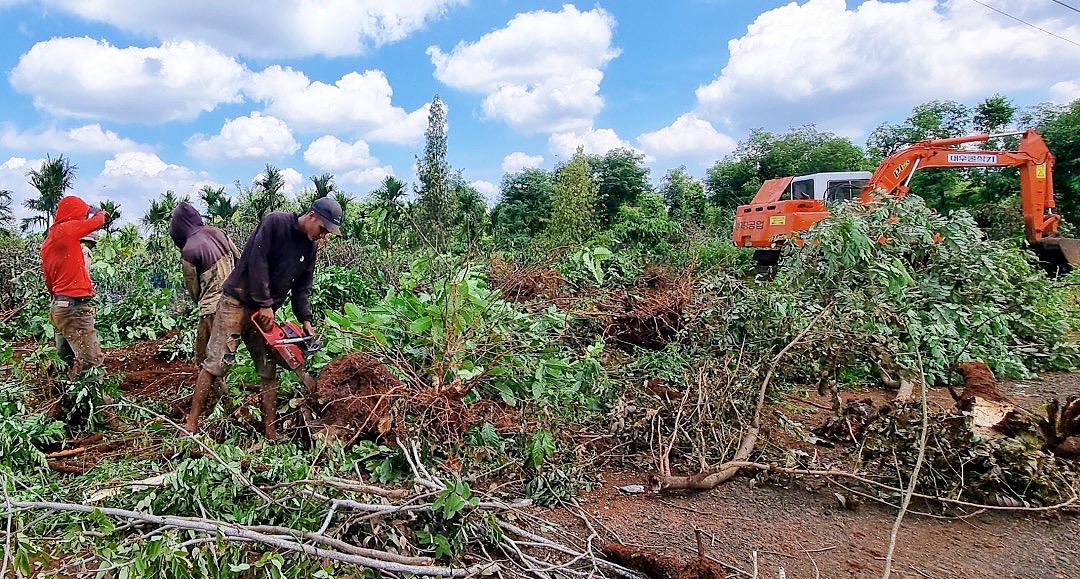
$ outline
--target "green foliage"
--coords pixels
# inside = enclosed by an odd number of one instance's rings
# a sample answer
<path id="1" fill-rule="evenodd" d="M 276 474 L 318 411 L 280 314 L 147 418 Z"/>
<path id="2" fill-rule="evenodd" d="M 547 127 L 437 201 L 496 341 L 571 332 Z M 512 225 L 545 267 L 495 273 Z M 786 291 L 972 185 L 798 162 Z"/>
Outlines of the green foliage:
<path id="1" fill-rule="evenodd" d="M 0 230 L 4 230 L 8 229 L 14 224 L 14 220 L 12 206 L 12 200 L 11 191 L 5 190 L 0 190 Z"/>
<path id="2" fill-rule="evenodd" d="M 426 145 L 423 157 L 417 160 L 417 173 L 420 183 L 416 191 L 417 199 L 419 233 L 436 252 L 445 247 L 453 230 L 453 222 L 456 212 L 456 199 L 452 182 L 450 166 L 447 157 L 447 128 L 444 103 L 437 94 L 433 99 L 428 116 L 428 127 L 425 132 Z"/>
<path id="3" fill-rule="evenodd" d="M 847 139 L 825 132 L 820 132 L 810 124 L 779 136 L 760 130 L 754 130 L 746 141 L 741 142 L 731 156 L 714 164 L 709 170 L 704 184 L 711 202 L 724 210 L 733 210 L 738 205 L 747 203 L 763 182 L 769 179 L 786 176 L 794 176 L 831 171 L 848 171 L 870 168 L 870 164 L 861 150 Z"/>
<path id="4" fill-rule="evenodd" d="M 684 165 L 669 171 L 665 176 L 658 191 L 667 204 L 671 218 L 679 222 L 691 221 L 701 223 L 705 220 L 706 200 L 704 184 L 688 174 Z"/>
<path id="5" fill-rule="evenodd" d="M 662 196 L 656 193 L 646 192 L 640 195 L 636 202 L 620 206 L 617 215 L 611 228 L 611 233 L 626 247 L 657 260 L 665 260 L 671 257 L 674 245 L 684 241 L 683 229 L 678 222 L 669 216 Z"/>
<path id="6" fill-rule="evenodd" d="M 555 452 L 556 445 L 554 436 L 548 431 L 544 430 L 540 430 L 533 434 L 529 439 L 526 446 L 526 464 L 535 469 L 539 469 L 544 464 L 545 460 Z"/>
<path id="7" fill-rule="evenodd" d="M 543 234 L 543 245 L 553 248 L 578 245 L 586 240 L 596 232 L 597 224 L 595 209 L 599 200 L 599 185 L 590 177 L 588 159 L 579 153 L 557 171 L 553 190 L 551 196 L 551 213 Z"/>
<path id="8" fill-rule="evenodd" d="M 554 186 L 551 174 L 541 169 L 528 169 L 518 173 L 504 176 L 501 186 L 501 199 L 492 211 L 491 219 L 496 239 L 502 248 L 518 248 L 526 246 L 530 240 L 542 231 L 551 211 L 551 198 Z"/>
<path id="9" fill-rule="evenodd" d="M 423 286 L 417 286 L 414 280 L 423 278 L 428 263 L 416 262 L 400 290 L 390 290 L 382 300 L 367 309 L 347 303 L 343 312 L 328 312 L 328 352 L 338 354 L 363 349 L 400 353 L 416 375 L 434 386 L 456 384 L 465 388 L 498 395 L 508 404 L 515 404 L 520 400 L 553 401 L 563 399 L 583 399 L 594 394 L 599 375 L 595 359 L 600 349 L 589 348 L 582 358 L 565 349 L 555 339 L 568 320 L 553 308 L 538 314 L 522 312 L 488 288 L 481 275 L 472 269 L 461 270 L 445 278 L 432 280 Z"/>
<path id="10" fill-rule="evenodd" d="M 38 197 L 24 200 L 24 206 L 39 215 L 21 219 L 21 229 L 24 233 L 39 226 L 43 229 L 47 229 L 51 224 L 60 200 L 64 197 L 67 191 L 72 188 L 78 168 L 62 155 L 55 159 L 48 155 L 39 169 L 29 171 L 27 175 L 29 182 L 38 192 Z"/>
<path id="11" fill-rule="evenodd" d="M 616 148 L 609 151 L 602 157 L 586 156 L 590 174 L 598 187 L 598 200 L 600 204 L 596 210 L 601 223 L 606 224 L 611 222 L 622 205 L 636 202 L 640 194 L 653 190 L 649 181 L 649 170 L 644 164 L 644 155 L 628 148 Z"/>
<path id="12" fill-rule="evenodd" d="M 51 419 L 42 414 L 31 414 L 29 409 L 24 403 L 25 394 L 23 385 L 15 380 L 5 379 L 0 385 L 0 454 L 3 458 L 2 467 L 16 471 L 46 468 L 46 459 L 39 447 L 60 442 L 66 434 L 65 424 Z M 1 364 L 11 360 L 0 360 Z"/>
<path id="13" fill-rule="evenodd" d="M 944 380 L 946 369 L 959 360 L 978 359 L 986 361 L 999 376 L 1022 377 L 1033 367 L 1070 367 L 1076 363 L 1076 350 L 1067 343 L 1068 324 L 1064 307 L 1045 276 L 1032 265 L 1031 256 L 1008 243 L 988 241 L 967 212 L 956 212 L 946 217 L 931 211 L 919 197 L 910 195 L 898 201 L 890 200 L 877 206 L 848 205 L 808 231 L 804 247 L 792 246 L 781 274 L 784 289 L 810 303 L 834 303 L 837 317 L 844 322 L 842 342 L 850 344 L 850 354 L 882 362 L 874 352 L 875 343 L 894 353 L 897 364 L 914 372 L 918 367 L 917 350 L 929 377 Z"/>

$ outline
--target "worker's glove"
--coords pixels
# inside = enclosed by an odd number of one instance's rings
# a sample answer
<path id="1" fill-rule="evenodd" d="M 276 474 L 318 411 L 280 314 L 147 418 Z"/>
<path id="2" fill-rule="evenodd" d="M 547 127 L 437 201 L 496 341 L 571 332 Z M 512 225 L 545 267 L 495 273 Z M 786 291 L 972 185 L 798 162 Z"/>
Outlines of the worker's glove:
<path id="1" fill-rule="evenodd" d="M 100 212 L 100 209 L 94 206 L 90 206 L 88 209 L 87 218 L 93 217 L 96 214 Z"/>

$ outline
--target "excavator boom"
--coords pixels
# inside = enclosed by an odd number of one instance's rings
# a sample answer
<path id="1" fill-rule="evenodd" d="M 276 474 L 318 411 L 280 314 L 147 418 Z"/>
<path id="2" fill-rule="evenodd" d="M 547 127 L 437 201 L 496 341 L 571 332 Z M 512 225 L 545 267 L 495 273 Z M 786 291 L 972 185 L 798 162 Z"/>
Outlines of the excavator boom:
<path id="1" fill-rule="evenodd" d="M 897 151 L 882 162 L 870 177 L 859 195 L 859 202 L 872 203 L 885 196 L 901 197 L 909 193 L 908 184 L 915 171 L 927 168 L 1018 167 L 1022 206 L 1027 242 L 1050 273 L 1063 273 L 1080 266 L 1080 240 L 1064 238 L 1059 234 L 1060 216 L 1054 213 L 1053 176 L 1054 158 L 1038 131 L 1031 129 L 1022 132 L 993 135 L 983 133 L 955 138 L 920 141 Z M 789 240 L 797 240 L 797 234 L 828 215 L 824 200 L 782 200 L 783 191 L 777 192 L 782 180 L 772 180 L 765 184 L 751 203 L 737 208 L 733 240 L 739 246 L 775 249 Z M 1017 150 L 1007 151 L 959 149 L 957 145 L 985 142 L 994 137 L 1021 135 Z"/>

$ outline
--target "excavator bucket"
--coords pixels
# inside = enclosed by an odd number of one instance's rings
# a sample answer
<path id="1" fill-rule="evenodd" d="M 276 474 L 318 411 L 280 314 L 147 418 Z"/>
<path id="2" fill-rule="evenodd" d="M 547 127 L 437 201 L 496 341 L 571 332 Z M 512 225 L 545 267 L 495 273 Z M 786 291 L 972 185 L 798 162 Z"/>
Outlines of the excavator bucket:
<path id="1" fill-rule="evenodd" d="M 1074 269 L 1080 267 L 1080 239 L 1060 237 L 1048 237 L 1031 244 L 1031 249 L 1039 257 L 1040 265 L 1052 275 L 1066 275 Z"/>

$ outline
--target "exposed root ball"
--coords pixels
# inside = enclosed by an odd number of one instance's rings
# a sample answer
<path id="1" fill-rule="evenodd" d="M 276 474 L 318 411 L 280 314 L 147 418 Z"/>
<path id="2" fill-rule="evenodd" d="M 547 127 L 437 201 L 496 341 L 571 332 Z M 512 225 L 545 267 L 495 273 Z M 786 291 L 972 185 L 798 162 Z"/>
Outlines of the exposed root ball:
<path id="1" fill-rule="evenodd" d="M 513 302 L 526 302 L 537 298 L 550 299 L 558 297 L 562 292 L 565 282 L 561 273 L 553 269 L 534 266 L 522 267 L 500 258 L 494 258 L 491 263 L 490 280 L 492 286 L 501 290 L 503 299 Z"/>
<path id="2" fill-rule="evenodd" d="M 611 309 L 620 311 L 605 328 L 604 337 L 626 351 L 633 346 L 656 350 L 661 349 L 677 337 L 684 325 L 684 312 L 690 300 L 692 282 L 689 276 L 677 277 L 668 270 L 655 266 L 646 268 L 638 281 L 642 288 L 633 292 L 618 292 L 614 295 L 622 304 Z"/>
<path id="3" fill-rule="evenodd" d="M 314 392 L 307 392 L 309 406 L 314 409 L 318 417 L 313 426 L 324 429 L 323 435 L 348 440 L 354 439 L 358 436 L 384 434 L 390 429 L 390 410 L 393 398 L 404 392 L 404 386 L 397 378 L 390 374 L 380 362 L 362 353 L 355 353 L 330 362 L 321 372 Z"/>

